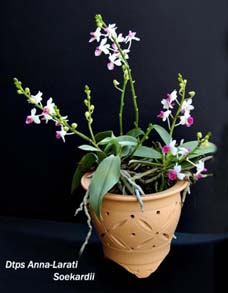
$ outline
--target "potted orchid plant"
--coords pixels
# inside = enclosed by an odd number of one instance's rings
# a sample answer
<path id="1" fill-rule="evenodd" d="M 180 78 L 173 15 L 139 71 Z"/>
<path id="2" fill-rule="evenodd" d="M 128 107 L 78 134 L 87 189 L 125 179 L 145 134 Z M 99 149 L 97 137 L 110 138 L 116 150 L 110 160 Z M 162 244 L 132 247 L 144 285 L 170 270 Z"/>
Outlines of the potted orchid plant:
<path id="1" fill-rule="evenodd" d="M 193 125 L 194 119 L 192 115 L 195 92 L 187 90 L 187 80 L 178 74 L 179 90 L 174 89 L 161 100 L 162 109 L 155 119 L 164 125 L 149 123 L 146 129 L 141 128 L 135 85 L 129 61 L 130 50 L 133 42 L 141 41 L 131 29 L 125 37 L 122 33 L 117 33 L 117 28 L 115 24 L 106 24 L 101 15 L 96 15 L 96 30 L 90 33 L 89 43 L 97 43 L 94 56 L 107 55 L 107 70 L 113 70 L 118 66 L 122 71 L 123 77 L 121 81 L 113 80 L 113 85 L 120 94 L 120 104 L 118 116 L 119 128 L 118 134 L 106 129 L 97 133 L 93 128 L 93 114 L 95 107 L 92 102 L 91 90 L 86 84 L 85 89 L 85 117 L 88 127 L 88 134 L 82 133 L 76 122 L 69 122 L 68 116 L 64 116 L 51 97 L 43 103 L 43 95 L 40 91 L 34 96 L 28 87 L 23 87 L 21 82 L 15 77 L 14 81 L 18 94 L 23 95 L 32 106 L 31 113 L 26 119 L 26 124 L 38 124 L 51 121 L 57 126 L 56 137 L 64 142 L 69 136 L 74 134 L 82 138 L 86 142 L 78 147 L 86 152 L 79 161 L 73 176 L 71 191 L 75 192 L 81 183 L 87 192 L 76 212 L 84 210 L 88 218 L 89 232 L 81 249 L 82 253 L 91 233 L 91 218 L 102 242 L 105 255 L 139 277 L 146 277 L 157 268 L 169 251 L 171 241 L 179 219 L 181 208 L 187 192 L 190 192 L 190 185 L 209 175 L 205 163 L 216 150 L 216 146 L 209 141 L 211 134 L 202 135 L 201 131 L 196 134 L 196 139 L 191 141 L 177 141 L 174 136 L 175 129 L 180 126 L 189 128 Z M 133 104 L 135 117 L 131 129 L 124 130 L 123 120 L 126 90 L 128 86 L 130 88 Z M 160 140 L 149 142 L 155 132 L 159 135 Z"/>

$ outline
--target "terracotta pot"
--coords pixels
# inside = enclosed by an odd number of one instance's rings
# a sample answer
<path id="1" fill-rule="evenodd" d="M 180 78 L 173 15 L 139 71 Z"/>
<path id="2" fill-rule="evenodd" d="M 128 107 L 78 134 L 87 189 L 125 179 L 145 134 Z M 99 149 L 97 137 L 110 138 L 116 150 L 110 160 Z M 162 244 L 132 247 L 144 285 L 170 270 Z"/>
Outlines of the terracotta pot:
<path id="1" fill-rule="evenodd" d="M 181 203 L 181 193 L 188 185 L 188 181 L 178 181 L 174 186 L 164 191 L 143 196 L 142 197 L 144 204 L 144 212 L 142 212 L 138 203 L 134 196 L 117 195 L 108 193 L 103 199 L 102 206 L 102 211 L 103 221 L 99 220 L 94 211 L 90 209 L 92 220 L 99 237 L 103 245 L 103 249 L 105 257 L 109 258 L 120 265 L 133 274 L 140 278 L 145 278 L 155 271 L 170 251 L 170 245 L 180 216 L 182 204 Z M 81 183 L 84 189 L 88 189 L 91 180 L 85 174 L 82 178 Z"/>

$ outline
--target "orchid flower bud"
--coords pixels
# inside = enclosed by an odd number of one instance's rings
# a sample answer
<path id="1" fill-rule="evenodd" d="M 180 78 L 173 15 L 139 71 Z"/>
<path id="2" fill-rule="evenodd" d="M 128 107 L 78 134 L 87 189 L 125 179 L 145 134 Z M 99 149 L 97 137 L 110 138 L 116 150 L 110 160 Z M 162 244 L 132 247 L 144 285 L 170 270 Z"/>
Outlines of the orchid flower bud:
<path id="1" fill-rule="evenodd" d="M 95 15 L 95 19 L 97 27 L 101 27 L 102 28 L 104 23 L 101 15 L 100 14 L 96 14 L 98 15 Z"/>
<path id="2" fill-rule="evenodd" d="M 25 93 L 29 95 L 30 94 L 30 90 L 27 86 L 25 89 Z"/>
<path id="3" fill-rule="evenodd" d="M 197 140 L 203 139 L 202 138 L 202 132 L 197 132 Z"/>
<path id="4" fill-rule="evenodd" d="M 88 121 L 90 117 L 90 114 L 87 110 L 85 113 L 85 116 Z"/>
<path id="5" fill-rule="evenodd" d="M 90 99 L 91 90 L 90 89 L 88 85 L 85 85 L 85 90 L 84 90 L 87 95 L 87 98 Z"/>
<path id="6" fill-rule="evenodd" d="M 78 125 L 77 123 L 72 123 L 71 126 L 73 129 L 76 129 Z"/>
<path id="7" fill-rule="evenodd" d="M 114 87 L 119 87 L 117 86 L 121 84 L 116 80 L 113 80 L 113 83 Z"/>
<path id="8" fill-rule="evenodd" d="M 190 98 L 192 98 L 196 95 L 195 91 L 191 91 L 187 94 L 189 94 Z"/>
<path id="9" fill-rule="evenodd" d="M 20 81 L 16 78 L 12 79 L 14 80 L 14 83 L 17 88 L 21 87 L 22 83 L 21 81 Z"/>
<path id="10" fill-rule="evenodd" d="M 206 136 L 204 137 L 203 142 L 201 146 L 206 148 L 206 146 L 207 148 L 209 144 L 209 140 L 211 136 L 211 132 L 208 132 Z"/>

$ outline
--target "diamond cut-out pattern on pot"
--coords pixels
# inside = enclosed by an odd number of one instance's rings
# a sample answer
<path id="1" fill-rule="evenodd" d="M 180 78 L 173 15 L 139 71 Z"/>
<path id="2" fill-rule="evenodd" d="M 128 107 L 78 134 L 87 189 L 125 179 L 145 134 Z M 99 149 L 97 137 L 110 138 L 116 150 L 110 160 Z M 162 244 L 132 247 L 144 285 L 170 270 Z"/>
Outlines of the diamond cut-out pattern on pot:
<path id="1" fill-rule="evenodd" d="M 169 252 L 170 248 L 170 244 L 180 216 L 181 208 L 180 201 L 181 203 L 180 191 L 187 187 L 188 182 L 177 182 L 177 190 L 175 193 L 174 186 L 170 195 L 168 190 L 160 193 L 167 196 L 152 196 L 154 195 L 145 196 L 144 207 L 144 212 L 142 212 L 136 200 L 128 200 L 129 197 L 110 195 L 106 195 L 103 200 L 102 209 L 103 220 L 99 220 L 91 209 L 91 215 L 93 223 L 103 245 L 103 250 L 106 257 L 114 261 L 122 266 L 132 273 L 140 277 L 146 277 L 156 270 L 157 268 Z"/>
<path id="2" fill-rule="evenodd" d="M 145 206 L 145 210 L 143 213 L 138 206 L 134 213 L 123 213 L 120 208 L 115 208 L 115 204 L 112 203 L 112 211 L 102 222 L 94 215 L 93 215 L 96 228 L 101 230 L 105 235 L 105 237 L 100 237 L 103 244 L 115 249 L 119 249 L 130 252 L 133 251 L 149 250 L 152 248 L 162 246 L 165 242 L 168 246 L 172 240 L 172 236 L 175 230 L 180 214 L 180 206 L 176 204 L 176 200 L 165 206 L 160 205 L 151 209 Z M 105 215 L 105 211 L 110 210 L 109 206 L 101 210 Z M 133 232 L 134 237 L 131 236 Z"/>

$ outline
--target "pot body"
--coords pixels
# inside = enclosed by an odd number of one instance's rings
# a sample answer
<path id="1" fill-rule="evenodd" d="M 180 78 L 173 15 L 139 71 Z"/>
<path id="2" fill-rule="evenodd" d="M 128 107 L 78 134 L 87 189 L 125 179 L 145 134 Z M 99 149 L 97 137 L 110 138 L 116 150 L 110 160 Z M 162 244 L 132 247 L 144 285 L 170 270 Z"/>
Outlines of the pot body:
<path id="1" fill-rule="evenodd" d="M 95 228 L 102 243 L 105 257 L 109 258 L 140 278 L 145 278 L 155 271 L 170 251 L 171 242 L 179 220 L 182 206 L 181 199 L 181 192 L 188 186 L 188 182 L 184 181 L 179 181 L 172 187 L 162 192 L 141 196 L 144 203 L 144 211 L 142 212 L 138 203 L 134 196 L 118 195 L 108 194 L 103 198 L 102 207 L 102 212 L 103 220 L 100 220 L 92 209 L 90 209 L 91 217 Z M 90 179 L 87 178 L 85 173 L 81 181 L 83 188 L 88 189 Z"/>

